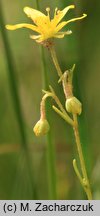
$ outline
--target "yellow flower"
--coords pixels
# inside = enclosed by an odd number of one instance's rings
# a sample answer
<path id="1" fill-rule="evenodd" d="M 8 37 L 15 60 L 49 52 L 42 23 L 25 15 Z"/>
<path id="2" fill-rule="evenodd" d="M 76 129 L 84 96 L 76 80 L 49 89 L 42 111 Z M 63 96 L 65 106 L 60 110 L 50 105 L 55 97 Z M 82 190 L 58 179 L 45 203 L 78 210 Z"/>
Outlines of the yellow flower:
<path id="1" fill-rule="evenodd" d="M 31 24 L 21 23 L 23 24 L 10 25 L 6 25 L 6 28 L 10 30 L 13 30 L 21 28 L 27 28 L 32 30 L 40 34 L 36 35 L 32 35 L 31 38 L 36 40 L 38 42 L 42 42 L 49 39 L 50 38 L 62 38 L 66 35 L 73 33 L 70 31 L 61 32 L 60 30 L 69 23 L 78 20 L 85 18 L 88 15 L 84 14 L 80 17 L 71 19 L 67 21 L 64 21 L 60 22 L 68 11 L 71 9 L 75 8 L 74 4 L 66 7 L 61 11 L 56 8 L 55 10 L 54 17 L 53 19 L 50 19 L 50 8 L 46 8 L 47 14 L 48 15 L 46 15 L 39 11 L 31 8 L 30 7 L 26 7 L 24 8 L 24 12 L 25 12 L 27 16 L 31 18 L 35 25 Z"/>

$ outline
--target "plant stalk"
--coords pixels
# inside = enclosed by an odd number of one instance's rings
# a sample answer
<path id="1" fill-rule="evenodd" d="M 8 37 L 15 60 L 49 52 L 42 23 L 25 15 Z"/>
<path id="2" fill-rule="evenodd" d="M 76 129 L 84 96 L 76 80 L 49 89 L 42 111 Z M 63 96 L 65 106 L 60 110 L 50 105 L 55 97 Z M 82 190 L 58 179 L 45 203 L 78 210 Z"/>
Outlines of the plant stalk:
<path id="1" fill-rule="evenodd" d="M 58 61 L 55 50 L 54 46 L 50 46 L 49 50 L 50 49 L 52 59 L 56 69 L 59 77 L 63 76 L 62 75 L 62 72 L 59 64 Z"/>
<path id="2" fill-rule="evenodd" d="M 83 155 L 82 150 L 80 139 L 78 127 L 77 115 L 73 115 L 74 125 L 73 127 L 74 131 L 75 138 L 78 152 L 81 168 L 83 176 L 83 179 L 81 176 L 76 166 L 75 169 L 77 176 L 79 179 L 83 187 L 83 188 L 87 195 L 88 199 L 88 200 L 92 200 L 92 195 L 89 182 L 85 166 L 85 163 Z M 62 76 L 62 72 L 59 64 L 58 61 L 54 47 L 55 46 L 51 46 L 50 49 L 52 59 L 56 69 L 59 77 L 61 78 Z M 56 111 L 58 111 L 57 108 Z M 73 164 L 76 165 L 76 163 Z M 59 114 L 61 114 L 60 112 Z"/>
<path id="3" fill-rule="evenodd" d="M 92 193 L 91 191 L 89 182 L 86 169 L 85 164 L 84 158 L 83 155 L 82 148 L 80 140 L 78 125 L 77 115 L 75 114 L 73 114 L 73 119 L 75 123 L 75 126 L 73 128 L 76 142 L 78 154 L 79 156 L 81 168 L 83 177 L 83 181 L 85 181 L 85 184 L 82 185 L 84 185 L 84 189 L 87 195 L 88 199 L 88 200 L 92 200 Z"/>

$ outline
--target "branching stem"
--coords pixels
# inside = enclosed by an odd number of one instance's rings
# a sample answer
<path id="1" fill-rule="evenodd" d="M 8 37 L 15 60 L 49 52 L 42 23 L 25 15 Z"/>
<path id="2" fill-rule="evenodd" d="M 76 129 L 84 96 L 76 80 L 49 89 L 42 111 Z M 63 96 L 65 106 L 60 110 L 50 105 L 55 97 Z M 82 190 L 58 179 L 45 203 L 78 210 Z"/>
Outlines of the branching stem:
<path id="1" fill-rule="evenodd" d="M 73 161 L 73 166 L 76 174 L 85 192 L 87 196 L 88 200 L 92 200 L 92 195 L 90 185 L 88 178 L 83 155 L 82 148 L 80 140 L 78 125 L 77 116 L 76 114 L 73 114 L 73 117 L 74 125 L 72 125 L 74 132 L 76 144 L 79 157 L 81 167 L 82 175 L 82 177 L 79 171 L 77 166 L 75 158 Z M 56 69 L 59 77 L 60 77 L 60 80 L 62 80 L 62 84 L 64 92 L 65 94 L 65 91 L 66 83 L 63 82 L 63 75 L 60 67 L 58 61 L 54 47 L 55 46 L 51 46 L 50 49 L 52 59 Z M 53 108 L 66 122 L 66 113 L 62 113 L 59 109 L 57 109 L 54 105 Z M 66 98 L 66 93 L 65 96 Z"/>

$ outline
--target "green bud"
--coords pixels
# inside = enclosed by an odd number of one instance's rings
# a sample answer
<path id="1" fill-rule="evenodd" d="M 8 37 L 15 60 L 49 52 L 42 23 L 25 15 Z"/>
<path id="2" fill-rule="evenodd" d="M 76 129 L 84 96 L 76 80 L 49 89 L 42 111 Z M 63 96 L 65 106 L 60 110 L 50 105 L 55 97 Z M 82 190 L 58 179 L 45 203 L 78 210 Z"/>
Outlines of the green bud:
<path id="1" fill-rule="evenodd" d="M 36 136 L 42 136 L 46 134 L 46 132 L 47 134 L 50 128 L 48 121 L 45 119 L 40 119 L 36 124 L 33 129 L 34 132 Z"/>
<path id="2" fill-rule="evenodd" d="M 82 111 L 82 105 L 80 101 L 75 97 L 74 96 L 66 100 L 66 102 L 65 106 L 67 111 L 74 114 L 79 114 L 80 115 Z"/>

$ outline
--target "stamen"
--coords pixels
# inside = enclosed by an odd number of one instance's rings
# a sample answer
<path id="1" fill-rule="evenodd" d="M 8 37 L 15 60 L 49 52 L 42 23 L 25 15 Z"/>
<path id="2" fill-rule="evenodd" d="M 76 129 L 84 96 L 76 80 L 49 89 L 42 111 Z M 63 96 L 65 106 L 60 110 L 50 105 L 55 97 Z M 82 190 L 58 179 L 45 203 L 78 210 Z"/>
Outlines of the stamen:
<path id="1" fill-rule="evenodd" d="M 72 31 L 70 30 L 68 30 L 64 33 L 67 35 L 73 34 L 72 33 Z"/>
<path id="2" fill-rule="evenodd" d="M 48 8 L 50 7 L 46 8 L 47 14 L 50 19 L 50 8 Z"/>
<path id="3" fill-rule="evenodd" d="M 58 14 L 62 11 L 59 10 L 57 10 L 57 14 Z"/>
<path id="4" fill-rule="evenodd" d="M 55 11 L 54 16 L 56 16 L 58 9 L 59 8 L 55 8 Z"/>

